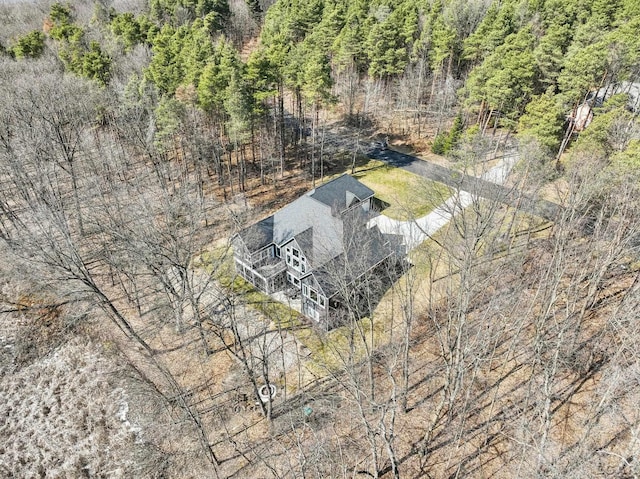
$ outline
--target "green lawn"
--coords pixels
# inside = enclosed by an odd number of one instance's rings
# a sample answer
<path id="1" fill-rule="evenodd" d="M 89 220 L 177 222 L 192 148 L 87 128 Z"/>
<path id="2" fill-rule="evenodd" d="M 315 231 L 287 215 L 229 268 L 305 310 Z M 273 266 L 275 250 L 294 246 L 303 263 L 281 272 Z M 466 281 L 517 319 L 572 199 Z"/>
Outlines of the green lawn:
<path id="1" fill-rule="evenodd" d="M 353 176 L 375 192 L 375 197 L 391 205 L 382 211 L 383 214 L 392 218 L 402 220 L 422 217 L 446 200 L 451 192 L 448 186 L 427 179 L 377 160 L 372 160 L 364 165 L 357 168 Z"/>

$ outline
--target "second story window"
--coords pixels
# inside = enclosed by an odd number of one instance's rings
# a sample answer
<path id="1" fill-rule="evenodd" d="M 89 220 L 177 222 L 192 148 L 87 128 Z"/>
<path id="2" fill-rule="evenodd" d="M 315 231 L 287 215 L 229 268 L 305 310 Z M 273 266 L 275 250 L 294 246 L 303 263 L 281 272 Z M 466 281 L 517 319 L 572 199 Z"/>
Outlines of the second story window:
<path id="1" fill-rule="evenodd" d="M 326 308 L 326 300 L 323 295 L 312 288 L 304 284 L 303 289 L 303 295 L 318 305 L 322 308 Z"/>
<path id="2" fill-rule="evenodd" d="M 285 249 L 286 264 L 292 267 L 299 272 L 304 273 L 307 271 L 306 258 L 302 255 L 301 251 L 293 247 L 287 246 Z"/>

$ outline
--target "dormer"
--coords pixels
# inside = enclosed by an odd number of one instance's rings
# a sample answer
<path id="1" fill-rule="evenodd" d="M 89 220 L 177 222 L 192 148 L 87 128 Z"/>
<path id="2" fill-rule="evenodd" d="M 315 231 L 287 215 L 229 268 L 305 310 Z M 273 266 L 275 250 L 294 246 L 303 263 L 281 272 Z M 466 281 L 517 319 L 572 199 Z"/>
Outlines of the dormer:
<path id="1" fill-rule="evenodd" d="M 374 192 L 351 176 L 345 174 L 326 183 L 320 186 L 308 193 L 310 197 L 330 207 L 333 215 L 337 216 L 352 208 L 362 205 L 363 210 L 368 211 L 370 204 L 370 200 L 373 196 Z"/>
<path id="2" fill-rule="evenodd" d="M 350 191 L 346 190 L 346 207 L 347 209 L 355 205 L 361 201 L 355 194 Z"/>

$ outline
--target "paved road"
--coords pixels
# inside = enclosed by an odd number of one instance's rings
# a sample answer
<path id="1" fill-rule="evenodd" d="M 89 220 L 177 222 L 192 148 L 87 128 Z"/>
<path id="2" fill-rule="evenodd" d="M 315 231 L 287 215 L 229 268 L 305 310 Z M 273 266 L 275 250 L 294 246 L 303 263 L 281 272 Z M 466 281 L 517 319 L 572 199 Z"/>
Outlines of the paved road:
<path id="1" fill-rule="evenodd" d="M 498 201 L 518 208 L 522 210 L 553 222 L 560 212 L 560 206 L 555 203 L 545 200 L 534 199 L 524 196 L 517 190 L 502 185 L 517 159 L 516 152 L 510 153 L 502 157 L 503 163 L 507 164 L 508 168 L 497 169 L 491 170 L 480 177 L 471 176 L 416 157 L 388 149 L 375 149 L 369 152 L 369 156 L 413 173 L 445 184 L 452 187 L 457 191 L 465 191 L 481 197 Z"/>
<path id="2" fill-rule="evenodd" d="M 518 191 L 502 185 L 518 159 L 515 153 L 505 155 L 497 165 L 479 177 L 470 176 L 415 157 L 391 150 L 376 149 L 369 153 L 370 157 L 383 161 L 416 174 L 451 186 L 456 192 L 446 201 L 427 215 L 414 221 L 400 221 L 381 215 L 371 220 L 370 225 L 377 225 L 384 233 L 402 234 L 409 250 L 417 246 L 451 220 L 455 214 L 472 203 L 474 196 L 478 196 L 499 201 L 544 218 L 553 221 L 560 210 L 559 205 L 543 200 L 535 200 L 519 195 Z"/>

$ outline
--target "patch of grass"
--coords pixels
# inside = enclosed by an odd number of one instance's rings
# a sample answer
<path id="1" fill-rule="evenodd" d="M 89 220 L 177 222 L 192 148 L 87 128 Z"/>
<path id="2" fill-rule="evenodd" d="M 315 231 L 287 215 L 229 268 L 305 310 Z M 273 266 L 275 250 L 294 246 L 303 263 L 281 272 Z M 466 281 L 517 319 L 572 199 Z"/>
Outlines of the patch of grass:
<path id="1" fill-rule="evenodd" d="M 232 252 L 230 247 L 225 245 L 226 246 L 210 246 L 192 259 L 191 268 L 203 271 L 210 275 L 213 275 L 216 279 L 219 277 L 223 278 L 232 276 L 234 269 L 232 258 Z"/>
<path id="2" fill-rule="evenodd" d="M 230 284 L 230 288 L 234 293 L 242 296 L 246 303 L 261 313 L 268 319 L 274 322 L 284 329 L 295 328 L 303 326 L 303 324 L 300 320 L 300 313 L 294 310 L 256 289 L 241 277 L 237 276 Z"/>
<path id="3" fill-rule="evenodd" d="M 203 252 L 193 264 L 197 267 L 203 268 L 208 274 L 212 274 L 222 287 L 234 294 L 242 297 L 247 304 L 264 315 L 267 319 L 271 320 L 283 328 L 292 328 L 301 326 L 300 314 L 282 303 L 275 300 L 266 294 L 258 290 L 236 273 L 233 263 L 233 255 L 229 248 L 215 249 Z"/>
<path id="4" fill-rule="evenodd" d="M 451 192 L 448 186 L 427 179 L 377 160 L 372 160 L 364 165 L 357 168 L 353 176 L 374 191 L 376 197 L 390 205 L 381 213 L 394 219 L 405 220 L 425 216 L 449 197 Z"/>
<path id="5" fill-rule="evenodd" d="M 441 266 L 445 255 L 441 245 L 446 238 L 449 225 L 445 225 L 432 236 L 427 238 L 425 241 L 409 252 L 408 257 L 409 261 L 413 264 L 416 269 L 417 276 L 421 278 L 428 279 L 432 270 L 437 271 Z"/>
<path id="6" fill-rule="evenodd" d="M 303 332 L 298 337 L 312 353 L 306 366 L 315 376 L 325 376 L 328 372 L 341 370 L 350 364 L 355 364 L 365 358 L 367 350 L 372 351 L 386 339 L 384 335 L 384 320 L 377 320 L 373 322 L 373 339 L 371 335 L 372 320 L 368 317 L 360 319 L 357 325 L 344 325 L 321 335 L 315 331 Z"/>
<path id="7" fill-rule="evenodd" d="M 281 328 L 290 330 L 303 345 L 311 352 L 309 369 L 316 375 L 325 376 L 327 371 L 340 367 L 339 356 L 335 356 L 334 347 L 344 341 L 339 338 L 345 334 L 342 327 L 324 334 L 316 330 L 306 323 L 298 312 L 279 302 L 257 289 L 240 276 L 236 274 L 233 263 L 233 256 L 230 250 L 225 251 L 213 249 L 200 255 L 196 264 L 214 276 L 221 286 L 233 294 L 240 296 L 245 303 L 263 315 L 266 321 L 271 321 Z"/>
<path id="8" fill-rule="evenodd" d="M 327 332 L 322 332 L 315 329 L 302 319 L 300 313 L 277 301 L 253 287 L 251 284 L 235 273 L 231 251 L 213 249 L 201 254 L 196 262 L 197 266 L 214 275 L 219 284 L 231 293 L 239 296 L 251 307 L 262 314 L 267 321 L 272 321 L 281 328 L 289 330 L 311 353 L 305 366 L 315 377 L 324 377 L 330 372 L 342 369 L 347 365 L 347 361 L 357 362 L 363 358 L 366 352 L 365 344 L 360 334 L 356 331 L 352 331 L 352 326 L 346 325 Z M 384 340 L 384 325 L 382 321 L 373 321 L 373 343 L 378 344 Z M 367 343 L 371 342 L 370 334 L 371 322 L 370 318 L 363 318 L 357 326 L 365 333 Z"/>

